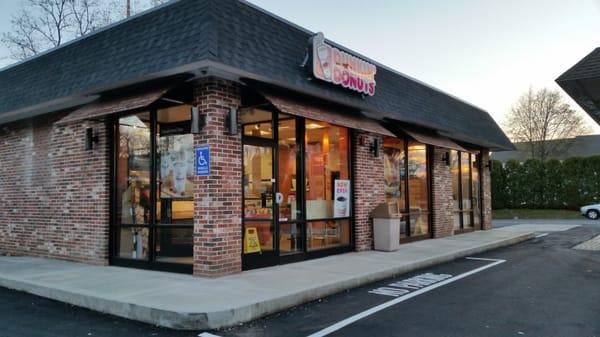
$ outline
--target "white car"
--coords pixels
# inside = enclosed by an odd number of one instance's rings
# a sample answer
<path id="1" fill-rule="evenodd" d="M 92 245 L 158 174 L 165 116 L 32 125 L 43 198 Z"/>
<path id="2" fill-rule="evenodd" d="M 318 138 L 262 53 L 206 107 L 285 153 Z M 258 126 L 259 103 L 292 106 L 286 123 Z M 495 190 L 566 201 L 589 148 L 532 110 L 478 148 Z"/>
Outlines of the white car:
<path id="1" fill-rule="evenodd" d="M 596 220 L 600 218 L 600 204 L 592 204 L 594 205 L 590 205 L 584 206 L 580 208 L 581 214 L 585 216 L 589 219 Z"/>

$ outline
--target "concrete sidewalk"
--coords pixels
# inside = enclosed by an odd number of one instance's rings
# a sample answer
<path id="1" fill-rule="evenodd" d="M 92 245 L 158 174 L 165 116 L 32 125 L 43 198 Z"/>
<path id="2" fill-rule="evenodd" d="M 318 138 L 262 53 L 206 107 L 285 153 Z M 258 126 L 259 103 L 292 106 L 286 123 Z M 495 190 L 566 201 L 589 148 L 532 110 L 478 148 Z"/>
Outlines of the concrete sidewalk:
<path id="1" fill-rule="evenodd" d="M 534 232 L 505 228 L 501 230 L 482 231 L 438 239 L 428 240 L 402 245 L 400 250 L 390 253 L 371 251 L 346 254 L 256 270 L 214 279 L 199 278 L 187 275 L 114 267 L 102 267 L 55 260 L 25 257 L 0 257 L 0 286 L 25 291 L 30 293 L 98 311 L 170 328 L 194 330 L 221 328 L 252 320 L 297 305 L 348 289 L 403 273 L 524 241 L 534 237 Z"/>

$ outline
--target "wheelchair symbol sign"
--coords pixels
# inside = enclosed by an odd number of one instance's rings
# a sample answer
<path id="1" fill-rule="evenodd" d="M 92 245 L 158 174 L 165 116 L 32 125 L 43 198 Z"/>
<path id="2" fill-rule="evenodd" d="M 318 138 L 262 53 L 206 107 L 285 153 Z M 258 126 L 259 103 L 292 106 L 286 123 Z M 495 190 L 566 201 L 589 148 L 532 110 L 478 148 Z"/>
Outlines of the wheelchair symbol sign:
<path id="1" fill-rule="evenodd" d="M 208 146 L 200 146 L 195 148 L 195 176 L 210 176 L 210 150 Z"/>

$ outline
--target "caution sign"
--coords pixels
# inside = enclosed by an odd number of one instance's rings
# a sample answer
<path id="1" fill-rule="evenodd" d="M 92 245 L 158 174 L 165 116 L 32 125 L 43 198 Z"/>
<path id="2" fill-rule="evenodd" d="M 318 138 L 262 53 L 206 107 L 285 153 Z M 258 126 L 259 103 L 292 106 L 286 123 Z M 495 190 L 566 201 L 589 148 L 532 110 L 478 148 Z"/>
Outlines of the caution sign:
<path id="1" fill-rule="evenodd" d="M 257 229 L 254 227 L 249 227 L 245 229 L 244 244 L 244 252 L 245 254 L 252 253 L 259 253 L 261 252 L 261 248 L 260 243 L 258 237 Z"/>

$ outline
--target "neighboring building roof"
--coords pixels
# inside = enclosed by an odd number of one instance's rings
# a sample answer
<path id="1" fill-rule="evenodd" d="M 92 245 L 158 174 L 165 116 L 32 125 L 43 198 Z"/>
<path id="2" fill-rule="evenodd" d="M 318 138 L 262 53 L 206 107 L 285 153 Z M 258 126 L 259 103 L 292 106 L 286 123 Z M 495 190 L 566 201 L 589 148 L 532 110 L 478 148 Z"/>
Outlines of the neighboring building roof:
<path id="1" fill-rule="evenodd" d="M 377 91 L 374 97 L 366 97 L 318 80 L 311 80 L 307 71 L 301 66 L 308 48 L 308 39 L 314 34 L 244 1 L 228 0 L 179 0 L 116 24 L 21 63 L 0 71 L 0 123 L 29 117 L 83 103 L 88 96 L 112 89 L 157 78 L 186 72 L 201 76 L 206 73 L 235 74 L 237 78 L 255 80 L 279 86 L 365 111 L 371 117 L 381 119 L 387 118 L 431 128 L 453 139 L 498 150 L 512 149 L 512 144 L 487 112 L 463 101 L 386 67 L 330 41 L 339 48 L 376 64 L 378 68 L 376 77 Z"/>
<path id="2" fill-rule="evenodd" d="M 600 125 L 600 47 L 594 50 L 555 80 L 563 89 L 568 94 Z"/>
<path id="3" fill-rule="evenodd" d="M 572 80 L 595 77 L 600 77 L 600 47 L 598 47 L 569 69 L 557 78 L 556 82 L 557 81 L 562 82 L 560 81 Z"/>
<path id="4" fill-rule="evenodd" d="M 583 157 L 596 156 L 600 155 L 600 135 L 586 135 L 564 140 L 564 143 L 559 146 L 554 153 L 549 154 L 549 159 L 555 159 L 562 160 L 574 157 Z M 531 157 L 529 150 L 529 142 L 519 142 L 514 144 L 517 149 L 516 151 L 493 152 L 491 158 L 502 162 L 506 162 L 510 160 L 515 160 L 520 162 L 524 162 Z"/>

